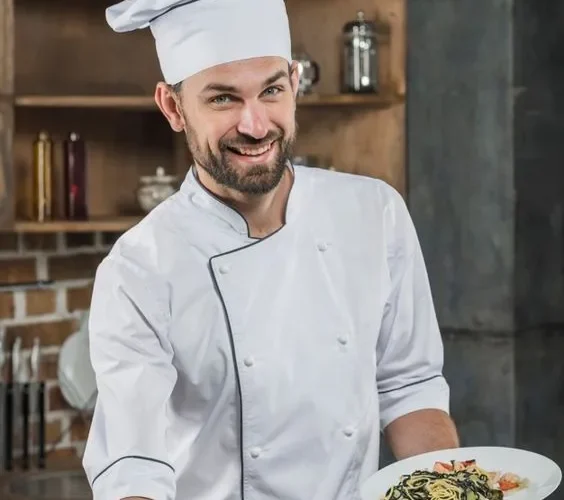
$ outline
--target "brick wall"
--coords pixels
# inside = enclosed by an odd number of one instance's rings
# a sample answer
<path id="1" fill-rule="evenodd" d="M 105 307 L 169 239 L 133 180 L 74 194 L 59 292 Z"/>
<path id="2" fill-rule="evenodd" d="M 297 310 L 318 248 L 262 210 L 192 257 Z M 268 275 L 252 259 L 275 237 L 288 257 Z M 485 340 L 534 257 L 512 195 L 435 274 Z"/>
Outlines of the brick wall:
<path id="1" fill-rule="evenodd" d="M 21 336 L 24 353 L 28 357 L 35 336 L 41 338 L 42 370 L 46 385 L 47 400 L 46 405 L 46 442 L 47 460 L 55 460 L 60 457 L 81 456 L 88 429 L 88 422 L 78 412 L 67 405 L 59 388 L 57 380 L 57 368 L 58 354 L 63 341 L 78 329 L 78 324 L 83 312 L 89 308 L 92 282 L 97 265 L 110 248 L 117 235 L 102 233 L 82 233 L 24 234 L 0 233 L 0 284 L 10 283 L 15 286 L 0 291 L 0 328 L 5 328 L 7 344 L 10 348 L 17 336 Z M 53 284 L 46 287 L 20 289 L 16 283 L 53 279 Z M 31 439 L 32 445 L 36 445 L 35 427 L 32 426 Z M 16 430 L 17 444 L 22 443 Z"/>

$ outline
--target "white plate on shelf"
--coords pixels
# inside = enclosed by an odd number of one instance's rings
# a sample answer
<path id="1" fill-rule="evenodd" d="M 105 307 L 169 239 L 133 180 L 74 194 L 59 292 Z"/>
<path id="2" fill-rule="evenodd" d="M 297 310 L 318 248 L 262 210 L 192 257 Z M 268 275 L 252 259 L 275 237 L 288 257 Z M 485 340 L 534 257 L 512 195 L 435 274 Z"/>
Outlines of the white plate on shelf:
<path id="1" fill-rule="evenodd" d="M 467 447 L 426 453 L 397 462 L 382 469 L 367 479 L 361 487 L 361 500 L 380 500 L 389 488 L 399 482 L 400 476 L 410 474 L 419 469 L 431 469 L 436 461 L 449 462 L 453 460 L 461 461 L 474 459 L 479 467 L 489 471 L 511 472 L 529 480 L 529 487 L 506 496 L 507 500 L 541 500 L 547 497 L 556 490 L 562 479 L 562 472 L 558 465 L 547 457 L 531 452 L 519 449 L 500 447 Z"/>
<path id="2" fill-rule="evenodd" d="M 79 330 L 67 338 L 63 344 L 58 359 L 58 381 L 64 398 L 71 407 L 90 414 L 94 408 L 97 396 L 96 377 L 90 359 L 88 328 L 89 313 L 87 311 L 83 316 Z"/>

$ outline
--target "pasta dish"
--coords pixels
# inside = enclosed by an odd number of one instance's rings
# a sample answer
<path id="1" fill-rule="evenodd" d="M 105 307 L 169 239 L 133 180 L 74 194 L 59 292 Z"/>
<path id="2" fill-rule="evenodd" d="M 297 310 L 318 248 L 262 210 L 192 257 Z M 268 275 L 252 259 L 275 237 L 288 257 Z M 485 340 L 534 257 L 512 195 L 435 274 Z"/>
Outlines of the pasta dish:
<path id="1" fill-rule="evenodd" d="M 432 470 L 417 470 L 411 474 L 402 476 L 399 482 L 388 490 L 381 500 L 503 500 L 504 496 L 527 487 L 528 481 L 512 473 L 489 472 L 479 467 L 474 460 L 462 461 L 453 461 L 449 463 L 436 462 Z"/>

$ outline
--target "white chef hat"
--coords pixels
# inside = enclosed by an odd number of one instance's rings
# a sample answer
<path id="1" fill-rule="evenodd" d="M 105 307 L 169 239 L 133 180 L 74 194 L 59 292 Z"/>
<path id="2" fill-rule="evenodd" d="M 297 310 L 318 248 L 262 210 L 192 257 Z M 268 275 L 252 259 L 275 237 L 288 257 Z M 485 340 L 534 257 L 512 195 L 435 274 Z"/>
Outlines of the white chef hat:
<path id="1" fill-rule="evenodd" d="M 291 45 L 289 25 L 284 0 L 124 0 L 106 9 L 106 20 L 115 32 L 124 32 L 149 27 L 155 39 L 158 58 L 165 82 L 175 84 L 207 68 L 224 63 L 256 57 L 279 56 L 291 62 Z"/>

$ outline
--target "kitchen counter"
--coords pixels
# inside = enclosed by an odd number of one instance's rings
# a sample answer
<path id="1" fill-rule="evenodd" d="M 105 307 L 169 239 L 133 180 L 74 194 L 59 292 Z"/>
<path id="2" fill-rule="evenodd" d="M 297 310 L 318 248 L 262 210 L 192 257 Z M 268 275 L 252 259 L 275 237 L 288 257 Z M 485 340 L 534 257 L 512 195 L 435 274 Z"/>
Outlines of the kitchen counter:
<path id="1" fill-rule="evenodd" d="M 43 470 L 17 471 L 7 473 L 3 471 L 0 475 L 0 500 L 92 500 L 91 491 L 80 463 L 76 460 L 58 462 Z"/>

